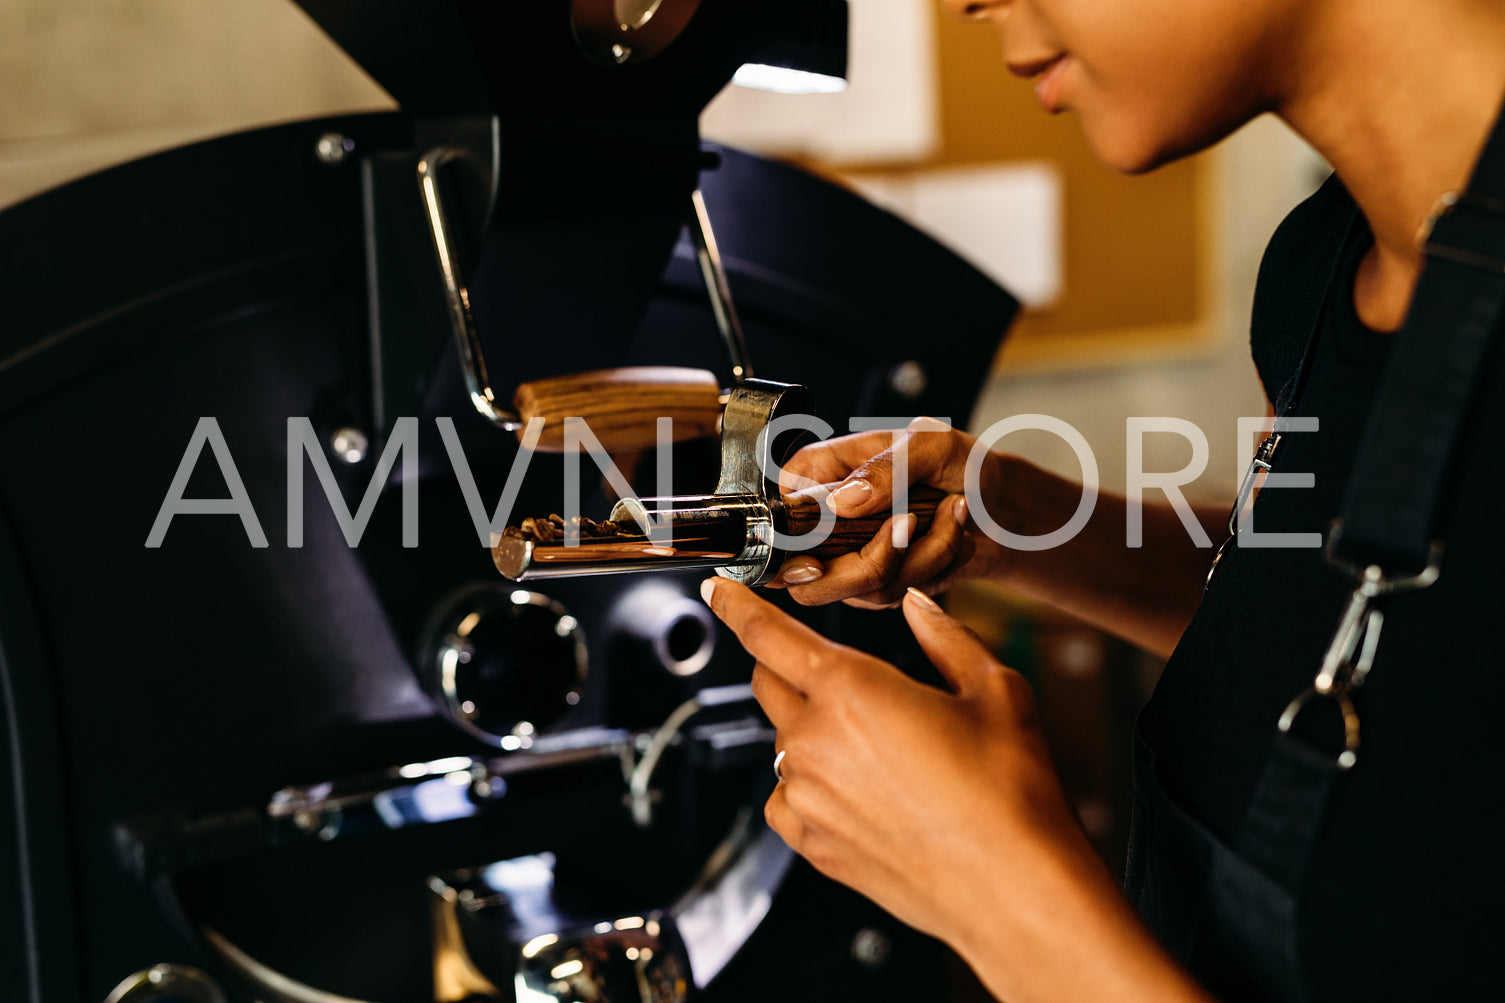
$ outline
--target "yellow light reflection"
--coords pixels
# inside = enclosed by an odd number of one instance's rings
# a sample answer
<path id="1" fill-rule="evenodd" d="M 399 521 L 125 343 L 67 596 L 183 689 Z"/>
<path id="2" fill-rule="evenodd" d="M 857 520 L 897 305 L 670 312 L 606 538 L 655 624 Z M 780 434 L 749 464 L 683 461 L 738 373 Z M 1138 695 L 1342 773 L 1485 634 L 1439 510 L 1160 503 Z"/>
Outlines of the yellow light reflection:
<path id="1" fill-rule="evenodd" d="M 527 943 L 523 948 L 521 952 L 524 958 L 533 958 L 542 950 L 557 943 L 559 937 L 554 934 L 546 934 L 535 938 Z"/>
<path id="2" fill-rule="evenodd" d="M 561 963 L 551 970 L 551 976 L 556 979 L 564 979 L 580 973 L 585 969 L 582 960 L 577 959 Z"/>

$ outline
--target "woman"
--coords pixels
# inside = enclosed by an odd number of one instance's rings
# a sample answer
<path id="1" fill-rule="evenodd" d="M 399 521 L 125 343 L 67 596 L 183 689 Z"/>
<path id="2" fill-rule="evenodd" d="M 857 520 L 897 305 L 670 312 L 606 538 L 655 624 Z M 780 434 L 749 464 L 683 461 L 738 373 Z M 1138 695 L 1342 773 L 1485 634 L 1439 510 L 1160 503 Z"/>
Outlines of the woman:
<path id="1" fill-rule="evenodd" d="M 1491 620 L 1504 548 L 1492 532 L 1499 434 L 1505 431 L 1505 364 L 1489 352 L 1437 521 L 1451 545 L 1436 585 L 1392 602 L 1369 682 L 1351 700 L 1364 725 L 1364 748 L 1352 770 L 1323 772 L 1318 798 L 1283 815 L 1299 832 L 1261 830 L 1262 809 L 1293 788 L 1271 781 L 1277 718 L 1310 683 L 1353 587 L 1312 549 L 1231 549 L 1203 598 L 1208 561 L 1169 506 L 1145 505 L 1143 548 L 1124 545 L 1125 501 L 1103 496 L 1086 528 L 1066 545 L 1040 551 L 1008 550 L 981 531 L 962 494 L 970 437 L 919 423 L 894 447 L 887 432 L 849 436 L 802 450 L 789 473 L 844 484 L 830 502 L 842 517 L 885 510 L 891 501 L 894 448 L 907 452 L 907 479 L 951 491 L 924 537 L 891 522 L 863 551 L 827 563 L 792 557 L 778 581 L 801 603 L 901 604 L 914 633 L 953 691 L 922 687 L 879 660 L 829 642 L 736 583 L 712 578 L 702 594 L 758 660 L 753 688 L 778 732 L 780 783 L 766 806 L 768 822 L 818 868 L 953 946 L 993 992 L 1006 1001 L 1464 998 L 1494 992 L 1483 958 L 1502 928 L 1501 871 L 1491 820 L 1501 764 L 1492 712 L 1503 696 Z M 1047 112 L 1075 111 L 1097 156 L 1120 171 L 1141 172 L 1207 147 L 1264 111 L 1276 112 L 1335 166 L 1337 179 L 1290 217 L 1268 250 L 1254 312 L 1253 349 L 1273 405 L 1319 420 L 1318 431 L 1288 436 L 1275 468 L 1317 475 L 1313 490 L 1262 492 L 1255 510 L 1261 531 L 1322 532 L 1337 513 L 1394 332 L 1403 324 L 1425 262 L 1416 238 L 1441 194 L 1465 188 L 1505 97 L 1505 3 L 1489 0 L 943 0 L 951 14 L 996 28 L 1009 69 L 1031 80 Z M 987 577 L 1048 601 L 1171 659 L 1140 726 L 1129 900 L 1089 847 L 1061 793 L 1037 727 L 1030 688 L 927 597 L 959 577 Z M 1039 536 L 1063 525 L 1077 507 L 1080 489 L 1009 455 L 987 453 L 974 495 L 1008 532 Z M 1227 513 L 1199 510 L 1197 517 L 1216 540 Z"/>

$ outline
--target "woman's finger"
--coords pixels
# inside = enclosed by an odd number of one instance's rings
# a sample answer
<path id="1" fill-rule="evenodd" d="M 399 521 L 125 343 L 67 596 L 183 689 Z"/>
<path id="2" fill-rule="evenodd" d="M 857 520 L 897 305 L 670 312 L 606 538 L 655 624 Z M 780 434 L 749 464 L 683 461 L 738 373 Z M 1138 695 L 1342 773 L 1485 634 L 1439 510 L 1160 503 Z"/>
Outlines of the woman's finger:
<path id="1" fill-rule="evenodd" d="M 937 419 L 917 418 L 904 430 L 890 434 L 892 442 L 880 452 L 859 463 L 829 497 L 831 508 L 837 515 L 850 518 L 870 514 L 891 506 L 896 487 L 906 488 L 917 482 L 928 483 L 948 491 L 962 491 L 967 451 L 974 440 Z"/>
<path id="2" fill-rule="evenodd" d="M 733 632 L 746 650 L 756 659 L 802 693 L 811 694 L 820 683 L 822 663 L 828 663 L 837 651 L 847 651 L 760 597 L 745 585 L 727 579 L 717 577 L 705 579 L 700 592 L 710 608 Z"/>
<path id="3" fill-rule="evenodd" d="M 786 782 L 779 782 L 765 804 L 764 813 L 766 822 L 795 853 L 802 853 L 807 843 L 806 828 L 788 806 L 786 795 Z"/>
<path id="4" fill-rule="evenodd" d="M 888 609 L 898 607 L 908 588 L 933 584 L 926 592 L 940 591 L 940 586 L 965 565 L 975 551 L 975 543 L 966 536 L 962 524 L 965 520 L 965 499 L 961 496 L 951 496 L 939 505 L 931 529 L 908 548 L 902 566 L 890 580 L 874 591 L 842 600 L 848 604 L 861 608 Z"/>
<path id="5" fill-rule="evenodd" d="M 789 595 L 803 605 L 822 605 L 852 596 L 872 593 L 898 580 L 917 522 L 914 512 L 901 517 L 892 517 L 885 521 L 873 538 L 856 553 L 844 554 L 825 563 L 823 574 L 808 584 L 789 584 Z"/>
<path id="6" fill-rule="evenodd" d="M 785 731 L 792 726 L 806 703 L 806 696 L 777 673 L 761 662 L 754 666 L 751 683 L 754 696 L 775 728 L 780 731 Z"/>
<path id="7" fill-rule="evenodd" d="M 883 546 L 886 535 L 882 530 L 859 555 L 844 555 L 823 565 L 808 558 L 790 558 L 781 570 L 780 581 L 797 601 L 805 605 L 819 605 L 840 601 L 859 608 L 879 609 L 896 607 L 909 586 L 927 585 L 936 591 L 972 558 L 976 546 L 965 533 L 966 505 L 964 496 L 956 495 L 944 499 L 938 506 L 928 532 L 914 540 L 902 552 Z M 819 571 L 815 574 L 795 561 L 807 561 Z M 790 577 L 791 573 L 809 579 L 803 582 Z"/>
<path id="8" fill-rule="evenodd" d="M 945 499 L 937 507 L 931 527 L 910 546 L 900 573 L 898 585 L 904 587 L 943 582 L 967 563 L 975 553 L 975 544 L 966 534 L 967 507 L 964 496 L 954 495 Z M 890 588 L 879 597 L 889 603 L 903 598 L 902 592 Z"/>
<path id="9" fill-rule="evenodd" d="M 840 481 L 861 464 L 893 445 L 893 433 L 888 431 L 854 433 L 811 444 L 802 448 L 782 466 L 779 478 L 781 495 L 823 484 Z"/>
<path id="10" fill-rule="evenodd" d="M 974 693 L 1006 671 L 980 639 L 960 622 L 946 614 L 934 600 L 919 590 L 911 587 L 907 592 L 903 605 L 904 614 L 922 650 L 955 691 L 963 696 Z"/>
<path id="11" fill-rule="evenodd" d="M 786 588 L 790 586 L 808 584 L 823 576 L 826 570 L 820 561 L 806 555 L 798 555 L 787 558 L 783 563 L 775 579 L 768 583 L 768 587 Z"/>

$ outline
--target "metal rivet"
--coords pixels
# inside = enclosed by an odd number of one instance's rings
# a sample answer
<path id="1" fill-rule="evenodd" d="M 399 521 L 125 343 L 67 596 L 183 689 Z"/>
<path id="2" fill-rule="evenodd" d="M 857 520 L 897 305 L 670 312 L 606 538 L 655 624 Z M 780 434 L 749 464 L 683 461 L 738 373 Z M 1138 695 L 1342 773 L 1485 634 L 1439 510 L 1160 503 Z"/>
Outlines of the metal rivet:
<path id="1" fill-rule="evenodd" d="M 624 63 L 631 57 L 632 51 L 630 47 L 619 44 L 613 44 L 611 48 L 611 53 L 615 61 L 619 64 Z"/>
<path id="2" fill-rule="evenodd" d="M 852 956 L 859 963 L 867 967 L 874 968 L 882 966 L 888 959 L 892 950 L 891 939 L 881 931 L 873 928 L 862 928 L 854 937 L 851 947 Z"/>
<path id="3" fill-rule="evenodd" d="M 369 446 L 369 441 L 364 433 L 353 427 L 341 427 L 334 432 L 330 441 L 331 449 L 337 458 L 348 464 L 360 463 L 366 457 Z"/>
<path id="4" fill-rule="evenodd" d="M 344 163 L 354 148 L 354 142 L 346 136 L 336 132 L 329 132 L 320 136 L 316 144 L 316 156 L 321 163 L 331 166 L 337 166 Z"/>
<path id="5" fill-rule="evenodd" d="M 915 360 L 909 360 L 896 365 L 889 375 L 889 387 L 899 396 L 906 399 L 914 399 L 922 396 L 928 385 L 928 376 L 923 366 Z"/>

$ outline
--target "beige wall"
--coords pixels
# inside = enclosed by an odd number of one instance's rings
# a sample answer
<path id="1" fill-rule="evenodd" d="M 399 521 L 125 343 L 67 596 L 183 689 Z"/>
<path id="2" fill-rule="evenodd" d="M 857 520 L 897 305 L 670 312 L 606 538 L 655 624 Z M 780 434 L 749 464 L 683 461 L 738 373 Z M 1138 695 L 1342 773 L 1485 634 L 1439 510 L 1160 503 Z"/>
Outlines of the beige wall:
<path id="1" fill-rule="evenodd" d="M 1236 442 L 1237 417 L 1264 415 L 1267 405 L 1248 351 L 1248 325 L 1256 275 L 1265 243 L 1286 212 L 1315 188 L 1327 171 L 1307 146 L 1277 121 L 1266 116 L 1228 140 L 1208 158 L 1211 236 L 1205 267 L 1211 270 L 1216 297 L 1207 307 L 1211 338 L 1193 350 L 1152 351 L 1140 360 L 1048 370 L 1011 368 L 1007 349 L 978 406 L 972 425 L 979 430 L 1007 414 L 1046 413 L 1068 421 L 1087 438 L 1097 456 L 1103 487 L 1120 491 L 1126 480 L 1126 416 L 1173 416 L 1196 423 L 1206 434 L 1211 454 L 1206 472 L 1187 493 L 1189 497 L 1230 500 L 1253 447 Z M 1074 454 L 1060 442 L 1042 434 L 1005 442 L 1005 446 L 1070 476 L 1078 470 Z M 1190 461 L 1190 448 L 1174 435 L 1146 438 L 1145 470 L 1174 472 Z"/>
<path id="2" fill-rule="evenodd" d="M 65 180 L 148 152 L 208 136 L 271 123 L 347 111 L 389 108 L 392 101 L 289 0 L 0 0 L 0 205 L 6 205 Z"/>

